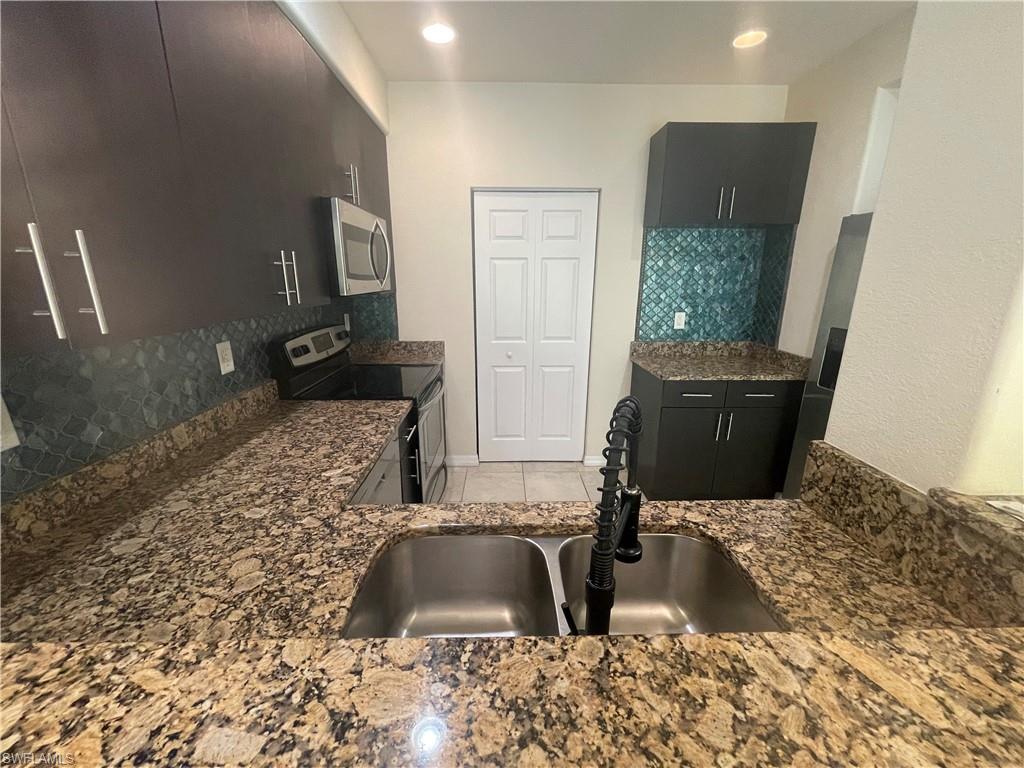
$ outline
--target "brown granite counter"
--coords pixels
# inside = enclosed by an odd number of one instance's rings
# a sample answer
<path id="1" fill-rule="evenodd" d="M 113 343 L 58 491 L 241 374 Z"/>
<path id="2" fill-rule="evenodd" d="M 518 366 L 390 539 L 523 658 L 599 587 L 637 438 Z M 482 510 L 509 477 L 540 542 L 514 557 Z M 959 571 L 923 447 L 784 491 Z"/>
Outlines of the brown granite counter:
<path id="1" fill-rule="evenodd" d="M 805 380 L 808 372 L 809 359 L 762 345 L 746 342 L 632 342 L 630 360 L 658 378 L 666 381 L 703 380 Z"/>
<path id="2" fill-rule="evenodd" d="M 234 429 L 107 504 L 88 546 L 72 547 L 3 604 L 1 751 L 74 755 L 77 765 L 257 764 L 576 765 L 586 764 L 811 765 L 851 762 L 874 765 L 1018 764 L 1024 756 L 1024 629 L 966 630 L 959 618 L 908 585 L 878 557 L 798 501 L 651 502 L 642 509 L 642 530 L 687 532 L 713 542 L 742 569 L 771 613 L 790 631 L 757 635 L 490 639 L 344 640 L 341 635 L 351 601 L 374 558 L 400 539 L 437 533 L 573 534 L 592 530 L 590 504 L 473 504 L 343 507 L 408 403 L 283 403 Z"/>
<path id="3" fill-rule="evenodd" d="M 353 343 L 349 349 L 350 359 L 355 363 L 426 365 L 444 364 L 444 341 L 367 340 Z"/>

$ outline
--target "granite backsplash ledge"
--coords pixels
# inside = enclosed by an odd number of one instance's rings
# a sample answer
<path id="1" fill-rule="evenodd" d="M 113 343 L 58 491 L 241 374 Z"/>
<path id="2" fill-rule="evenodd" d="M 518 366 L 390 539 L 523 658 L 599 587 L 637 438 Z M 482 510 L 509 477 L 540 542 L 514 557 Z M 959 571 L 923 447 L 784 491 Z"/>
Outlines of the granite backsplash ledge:
<path id="1" fill-rule="evenodd" d="M 967 503 L 956 503 L 940 492 L 933 496 L 921 492 L 823 441 L 811 443 L 800 498 L 818 513 L 896 568 L 903 578 L 972 626 L 1024 625 L 1024 539 L 1013 520 L 999 526 L 981 515 Z"/>
<path id="2" fill-rule="evenodd" d="M 266 381 L 189 419 L 71 473 L 55 479 L 4 503 L 0 509 L 0 553 L 5 561 L 5 594 L 13 581 L 6 578 L 8 574 L 21 572 L 18 578 L 26 576 L 24 563 L 18 562 L 25 557 L 41 557 L 62 537 L 57 533 L 81 513 L 102 504 L 112 509 L 119 505 L 108 500 L 121 495 L 189 452 L 200 448 L 244 421 L 268 412 L 278 400 L 275 382 Z"/>

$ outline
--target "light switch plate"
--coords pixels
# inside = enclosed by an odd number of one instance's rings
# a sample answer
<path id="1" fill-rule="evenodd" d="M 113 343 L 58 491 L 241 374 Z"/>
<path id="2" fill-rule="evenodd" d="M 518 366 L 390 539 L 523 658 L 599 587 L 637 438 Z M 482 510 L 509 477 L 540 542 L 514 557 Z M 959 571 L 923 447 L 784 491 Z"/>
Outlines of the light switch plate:
<path id="1" fill-rule="evenodd" d="M 674 321 L 673 328 L 677 330 L 685 329 L 686 325 L 686 321 L 687 317 L 686 312 L 674 312 Z"/>
<path id="2" fill-rule="evenodd" d="M 216 344 L 217 355 L 222 375 L 235 371 L 233 356 L 230 341 L 226 340 Z"/>

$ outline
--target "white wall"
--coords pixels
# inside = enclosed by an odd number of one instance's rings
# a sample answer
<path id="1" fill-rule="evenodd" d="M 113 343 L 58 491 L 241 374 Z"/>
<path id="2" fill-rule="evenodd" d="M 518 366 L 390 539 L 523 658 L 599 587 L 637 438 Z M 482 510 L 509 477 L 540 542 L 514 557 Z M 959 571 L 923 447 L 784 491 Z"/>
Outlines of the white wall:
<path id="1" fill-rule="evenodd" d="M 810 121 L 818 123 L 800 222 L 794 247 L 792 266 L 779 342 L 780 348 L 809 357 L 812 352 L 822 302 L 842 218 L 854 212 L 856 194 L 866 151 L 877 90 L 900 78 L 914 14 L 906 14 L 881 27 L 790 85 L 785 120 L 790 121 Z"/>
<path id="2" fill-rule="evenodd" d="M 600 188 L 595 305 L 588 405 L 586 454 L 599 454 L 612 405 L 629 387 L 628 347 L 633 338 L 638 287 L 648 146 L 650 136 L 667 121 L 777 121 L 785 117 L 785 86 L 657 86 L 426 82 L 390 84 L 389 166 L 398 287 L 399 326 L 404 339 L 444 339 L 447 358 L 449 453 L 458 456 L 476 455 L 475 369 L 470 190 L 474 187 Z"/>
<path id="3" fill-rule="evenodd" d="M 900 90 L 900 103 L 875 217 L 868 243 L 827 439 L 839 447 L 918 488 L 960 485 L 980 465 L 1001 466 L 1005 476 L 985 478 L 993 491 L 1022 490 L 1020 441 L 977 438 L 991 432 L 985 422 L 992 411 L 1014 418 L 1000 403 L 1001 395 L 1020 391 L 1019 373 L 1020 341 L 1013 342 L 1013 327 L 1021 312 L 1019 287 L 1022 265 L 1022 130 L 1022 5 L 1014 3 L 922 3 L 918 7 Z M 987 490 L 974 483 L 970 491 Z"/>
<path id="4" fill-rule="evenodd" d="M 294 0 L 278 0 L 278 5 L 355 97 L 381 129 L 387 134 L 388 128 L 388 107 L 387 82 L 340 3 Z"/>

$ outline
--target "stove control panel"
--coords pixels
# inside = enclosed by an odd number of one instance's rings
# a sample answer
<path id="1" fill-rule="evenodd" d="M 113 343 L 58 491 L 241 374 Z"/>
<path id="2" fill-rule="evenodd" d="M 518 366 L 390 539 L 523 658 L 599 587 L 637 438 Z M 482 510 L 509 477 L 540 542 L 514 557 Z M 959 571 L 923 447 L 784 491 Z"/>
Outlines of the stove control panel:
<path id="1" fill-rule="evenodd" d="M 348 333 L 343 325 L 337 325 L 314 330 L 285 342 L 284 346 L 286 355 L 291 362 L 293 367 L 301 367 L 328 358 L 345 350 L 351 343 Z"/>

